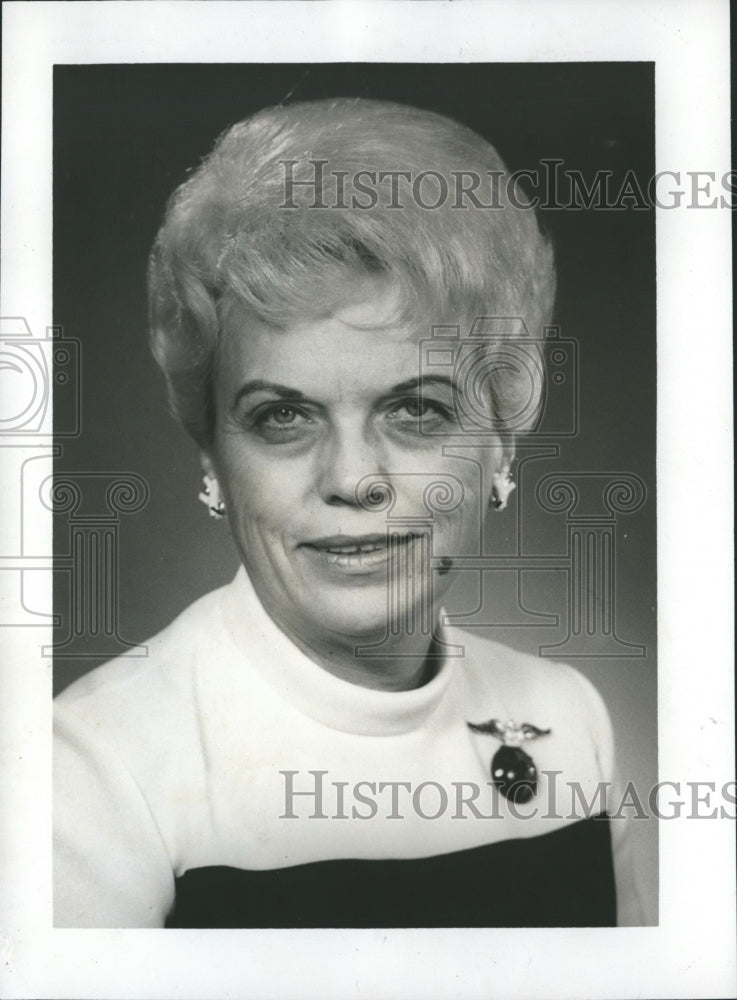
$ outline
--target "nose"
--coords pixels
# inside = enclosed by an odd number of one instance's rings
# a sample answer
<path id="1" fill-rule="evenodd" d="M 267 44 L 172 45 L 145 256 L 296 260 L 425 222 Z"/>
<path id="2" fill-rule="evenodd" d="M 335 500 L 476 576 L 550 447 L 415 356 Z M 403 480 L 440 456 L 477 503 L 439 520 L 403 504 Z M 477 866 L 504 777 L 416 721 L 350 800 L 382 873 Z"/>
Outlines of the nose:
<path id="1" fill-rule="evenodd" d="M 322 500 L 331 505 L 361 507 L 374 477 L 387 474 L 385 458 L 381 444 L 362 428 L 356 427 L 335 428 L 325 443 L 318 460 L 317 479 L 317 490 Z"/>

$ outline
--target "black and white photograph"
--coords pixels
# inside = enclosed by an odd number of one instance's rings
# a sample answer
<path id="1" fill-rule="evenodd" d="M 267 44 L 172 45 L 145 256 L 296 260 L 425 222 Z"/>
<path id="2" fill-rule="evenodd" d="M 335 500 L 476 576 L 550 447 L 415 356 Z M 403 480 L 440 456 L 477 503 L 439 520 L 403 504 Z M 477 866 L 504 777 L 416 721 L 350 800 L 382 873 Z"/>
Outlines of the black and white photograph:
<path id="1" fill-rule="evenodd" d="M 636 201 L 653 171 L 653 66 L 557 66 L 57 67 L 55 79 L 55 319 L 82 359 L 82 430 L 57 462 L 50 500 L 60 509 L 59 558 L 72 564 L 59 578 L 57 684 L 85 670 L 57 699 L 55 917 L 60 926 L 594 926 L 657 922 L 657 851 L 647 852 L 651 822 L 633 823 L 616 772 L 616 742 L 631 748 L 622 777 L 639 796 L 655 779 L 655 290 L 653 210 Z M 90 673 L 93 657 L 118 643 L 122 656 Z M 489 140 L 515 153 L 513 173 Z M 548 205 L 544 236 L 532 199 Z M 623 116 L 618 95 L 625 89 L 637 97 Z M 619 717 L 616 733 L 601 686 Z M 160 221 L 172 176 L 177 186 Z"/>
<path id="2" fill-rule="evenodd" d="M 33 743 L 45 801 L 24 864 L 40 856 L 38 902 L 9 911 L 40 929 L 47 957 L 37 995 L 118 996 L 380 996 L 500 996 L 652 996 L 677 979 L 675 966 L 617 973 L 614 956 L 678 955 L 667 936 L 705 892 L 714 915 L 732 912 L 735 785 L 725 754 L 731 739 L 729 621 L 708 591 L 728 579 L 707 538 L 727 523 L 725 464 L 702 459 L 728 442 L 718 431 L 727 361 L 701 360 L 709 333 L 726 349 L 728 269 L 713 265 L 714 298 L 700 333 L 679 312 L 669 227 L 692 225 L 704 251 L 720 239 L 734 201 L 734 175 L 716 154 L 675 159 L 662 146 L 673 112 L 662 96 L 665 60 L 657 45 L 550 53 L 509 29 L 514 58 L 486 35 L 470 54 L 420 43 L 419 26 L 461 28 L 460 9 L 489 29 L 505 4 L 436 3 L 362 4 L 291 4 L 151 5 L 67 5 L 93 31 L 101 52 L 74 58 L 79 34 L 49 33 L 69 54 L 45 64 L 44 196 L 28 233 L 47 251 L 45 293 L 30 306 L 22 236 L 11 226 L 2 313 L 3 376 L 9 389 L 2 428 L 9 520 L 20 532 L 2 556 L 4 638 L 25 661 L 45 734 Z M 718 963 L 694 973 L 683 996 L 728 996 L 735 970 L 724 916 L 709 937 Z M 412 40 L 358 57 L 345 32 L 380 32 L 380 16 L 418 29 Z M 675 634 L 701 625 L 702 662 L 685 670 L 673 653 Z M 150 43 L 168 13 L 187 31 L 187 47 Z M 12 187 L 22 178 L 14 159 L 3 183 L 3 219 L 17 220 Z M 560 982 L 548 983 L 540 955 L 560 940 Z M 239 49 L 222 34 L 228 16 L 255 35 Z M 70 955 L 92 953 L 102 948 L 95 970 L 74 974 Z M 680 502 L 693 511 L 690 535 L 674 528 Z M 294 34 L 273 40 L 278 8 Z M 702 876 L 674 859 L 706 856 Z M 219 971 L 193 974 L 197 951 Z M 689 969 L 707 954 L 703 927 Z M 6 4 L 20 24 L 30 4 Z M 716 26 L 725 6 L 706 3 Z"/>

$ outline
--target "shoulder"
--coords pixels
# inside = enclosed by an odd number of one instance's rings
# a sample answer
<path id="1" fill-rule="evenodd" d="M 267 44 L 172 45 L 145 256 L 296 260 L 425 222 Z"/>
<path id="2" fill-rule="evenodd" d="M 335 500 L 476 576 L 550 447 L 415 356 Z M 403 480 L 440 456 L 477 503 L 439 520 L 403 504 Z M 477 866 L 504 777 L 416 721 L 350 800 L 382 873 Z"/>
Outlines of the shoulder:
<path id="1" fill-rule="evenodd" d="M 486 688 L 490 686 L 503 693 L 529 700 L 542 700 L 547 704 L 563 700 L 568 703 L 584 703 L 587 708 L 603 706 L 603 702 L 596 688 L 583 672 L 565 663 L 519 651 L 474 632 L 461 629 L 452 629 L 452 642 L 462 645 L 464 666 L 469 682 L 475 687 Z"/>
<path id="2" fill-rule="evenodd" d="M 453 641 L 463 646 L 463 675 L 466 699 L 478 712 L 482 706 L 489 706 L 489 715 L 495 714 L 566 734 L 571 741 L 592 748 L 603 774 L 611 775 L 614 765 L 614 741 L 609 713 L 603 698 L 595 686 L 583 672 L 565 663 L 518 651 L 472 631 L 452 629 Z"/>
<path id="3" fill-rule="evenodd" d="M 54 768 L 55 796 L 69 804 L 65 807 L 74 817 L 77 802 L 90 815 L 112 809 L 119 815 L 137 816 L 136 824 L 144 831 L 155 802 L 156 822 L 163 831 L 172 816 L 178 816 L 178 802 L 200 802 L 207 772 L 207 747 L 203 745 L 203 694 L 212 664 L 227 660 L 229 653 L 221 618 L 222 595 L 227 586 L 196 601 L 166 628 L 139 648 L 140 656 L 122 656 L 90 672 L 61 693 L 54 703 Z M 170 832 L 169 843 L 177 841 Z"/>
<path id="4" fill-rule="evenodd" d="M 217 647 L 223 640 L 223 630 L 219 624 L 223 594 L 228 587 L 222 587 L 200 598 L 181 613 L 170 625 L 138 647 L 94 669 L 73 683 L 56 697 L 54 707 L 57 726 L 63 729 L 80 723 L 99 735 L 112 738 L 133 726 L 145 729 L 147 725 L 166 730 L 168 719 L 185 716 L 187 703 L 192 701 L 193 678 L 199 664 L 210 656 L 217 656 Z"/>

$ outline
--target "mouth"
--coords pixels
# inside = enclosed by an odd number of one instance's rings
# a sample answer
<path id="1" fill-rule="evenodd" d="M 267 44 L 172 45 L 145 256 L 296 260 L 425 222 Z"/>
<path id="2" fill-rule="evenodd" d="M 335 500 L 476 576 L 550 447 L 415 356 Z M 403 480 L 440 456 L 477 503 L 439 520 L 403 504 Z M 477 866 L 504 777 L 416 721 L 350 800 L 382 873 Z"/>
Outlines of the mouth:
<path id="1" fill-rule="evenodd" d="M 317 539 L 304 543 L 300 547 L 322 564 L 328 567 L 351 573 L 369 573 L 386 564 L 390 558 L 407 549 L 416 536 L 410 533 L 404 534 L 371 534 L 359 536 L 335 535 Z"/>

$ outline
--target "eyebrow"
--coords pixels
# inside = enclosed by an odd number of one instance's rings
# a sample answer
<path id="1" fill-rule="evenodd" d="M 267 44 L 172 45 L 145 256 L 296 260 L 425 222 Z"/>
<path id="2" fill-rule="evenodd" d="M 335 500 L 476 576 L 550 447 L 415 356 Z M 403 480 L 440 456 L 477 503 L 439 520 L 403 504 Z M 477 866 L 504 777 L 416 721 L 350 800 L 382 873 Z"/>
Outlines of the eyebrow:
<path id="1" fill-rule="evenodd" d="M 394 386 L 389 390 L 389 394 L 399 393 L 408 391 L 419 388 L 420 389 L 430 385 L 436 385 L 450 388 L 454 393 L 457 388 L 455 380 L 449 376 L 431 375 L 409 379 Z"/>
<path id="2" fill-rule="evenodd" d="M 235 399 L 236 403 L 246 396 L 261 391 L 272 393 L 280 398 L 289 399 L 306 399 L 305 394 L 299 390 L 273 382 L 257 379 L 244 383 L 237 392 Z"/>
<path id="3" fill-rule="evenodd" d="M 244 383 L 239 389 L 234 399 L 237 404 L 244 397 L 257 392 L 268 392 L 282 399 L 307 399 L 306 394 L 300 390 L 277 383 L 259 379 L 255 379 Z M 393 395 L 421 388 L 427 385 L 437 385 L 449 388 L 455 392 L 457 384 L 451 377 L 431 375 L 424 377 L 418 377 L 406 380 L 393 386 L 381 395 Z"/>

